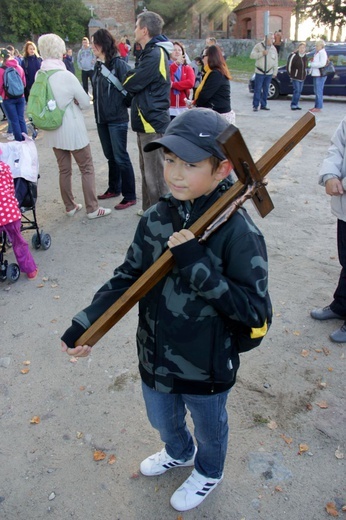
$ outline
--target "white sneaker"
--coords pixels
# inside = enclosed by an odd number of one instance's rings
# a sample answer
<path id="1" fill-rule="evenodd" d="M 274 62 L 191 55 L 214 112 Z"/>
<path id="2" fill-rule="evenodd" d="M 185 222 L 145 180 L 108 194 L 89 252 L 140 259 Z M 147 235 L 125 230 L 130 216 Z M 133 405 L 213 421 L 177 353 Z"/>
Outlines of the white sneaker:
<path id="1" fill-rule="evenodd" d="M 8 134 L 7 139 L 7 140 L 12 141 L 15 139 L 14 135 L 12 134 Z"/>
<path id="2" fill-rule="evenodd" d="M 196 507 L 203 502 L 203 501 L 208 495 L 223 479 L 223 474 L 220 479 L 209 478 L 200 474 L 194 469 L 188 479 L 175 491 L 170 500 L 172 507 L 178 511 L 186 511 Z"/>
<path id="3" fill-rule="evenodd" d="M 143 209 L 139 209 L 137 212 L 138 217 L 139 216 L 143 216 L 144 212 L 144 210 Z"/>
<path id="4" fill-rule="evenodd" d="M 182 467 L 193 466 L 197 449 L 195 446 L 195 451 L 193 457 L 186 461 L 176 460 L 170 457 L 167 453 L 165 448 L 142 461 L 140 465 L 140 470 L 143 475 L 148 476 L 155 476 L 160 475 L 164 473 L 170 469 L 177 467 Z"/>
<path id="5" fill-rule="evenodd" d="M 98 209 L 91 213 L 88 213 L 87 216 L 88 219 L 95 219 L 107 216 L 111 214 L 111 209 L 100 207 Z"/>

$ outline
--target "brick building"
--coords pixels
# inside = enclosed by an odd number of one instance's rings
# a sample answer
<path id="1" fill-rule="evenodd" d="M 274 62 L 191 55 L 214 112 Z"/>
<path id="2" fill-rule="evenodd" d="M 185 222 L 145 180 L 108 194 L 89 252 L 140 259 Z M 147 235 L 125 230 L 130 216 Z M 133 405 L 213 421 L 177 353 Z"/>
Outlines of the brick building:
<path id="1" fill-rule="evenodd" d="M 281 29 L 284 38 L 289 38 L 290 36 L 292 11 L 295 4 L 293 0 L 242 0 L 233 11 L 236 16 L 236 23 L 233 29 L 233 37 L 239 39 L 262 39 L 264 35 L 264 12 L 270 11 L 269 24 L 269 31 L 273 33 Z"/>

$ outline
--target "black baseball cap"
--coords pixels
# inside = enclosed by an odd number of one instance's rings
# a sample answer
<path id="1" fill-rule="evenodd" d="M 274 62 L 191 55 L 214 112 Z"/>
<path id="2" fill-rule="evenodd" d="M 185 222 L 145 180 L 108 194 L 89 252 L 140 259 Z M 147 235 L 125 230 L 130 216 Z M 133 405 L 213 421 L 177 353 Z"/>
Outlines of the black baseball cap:
<path id="1" fill-rule="evenodd" d="M 216 139 L 229 125 L 225 119 L 218 113 L 210 109 L 204 108 L 193 108 L 187 110 L 172 120 L 167 129 L 163 137 L 145 145 L 144 151 L 149 152 L 164 146 L 182 160 L 193 163 L 202 161 L 214 155 L 221 160 L 227 159 L 216 140 Z"/>

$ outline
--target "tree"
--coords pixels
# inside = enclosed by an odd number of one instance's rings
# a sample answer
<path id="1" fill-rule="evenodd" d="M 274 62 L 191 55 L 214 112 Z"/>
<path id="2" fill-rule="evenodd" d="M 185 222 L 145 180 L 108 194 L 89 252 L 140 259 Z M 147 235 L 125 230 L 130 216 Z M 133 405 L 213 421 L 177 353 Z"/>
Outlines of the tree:
<path id="1" fill-rule="evenodd" d="M 71 42 L 78 41 L 81 37 L 85 35 L 90 15 L 88 8 L 83 4 L 82 0 L 12 0 L 9 2 L 6 0 L 0 0 L 0 10 L 1 14 L 0 25 L 0 40 L 4 42 L 15 42 L 27 40 L 36 40 L 39 35 L 46 33 L 54 33 Z"/>
<path id="2" fill-rule="evenodd" d="M 341 33 L 341 29 L 346 23 L 346 4 L 340 0 L 311 0 L 307 5 L 307 14 L 311 17 L 318 27 L 322 25 L 327 26 L 330 30 L 330 39 L 334 40 L 334 32 L 337 28 L 337 33 Z"/>

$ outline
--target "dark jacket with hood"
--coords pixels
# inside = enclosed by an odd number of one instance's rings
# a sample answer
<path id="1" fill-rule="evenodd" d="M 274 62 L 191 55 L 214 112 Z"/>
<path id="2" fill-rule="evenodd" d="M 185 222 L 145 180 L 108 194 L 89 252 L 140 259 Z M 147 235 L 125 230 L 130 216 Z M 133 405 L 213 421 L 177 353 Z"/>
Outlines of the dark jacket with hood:
<path id="1" fill-rule="evenodd" d="M 123 83 L 124 87 L 133 97 L 131 108 L 131 123 L 133 131 L 143 133 L 156 133 L 163 134 L 167 127 L 170 121 L 169 109 L 170 105 L 170 85 L 171 87 L 169 64 L 168 60 L 170 54 L 173 50 L 173 45 L 163 34 L 153 38 L 147 43 L 140 56 L 135 68 L 129 71 Z"/>
<path id="2" fill-rule="evenodd" d="M 100 124 L 115 123 L 123 123 L 129 121 L 128 109 L 125 103 L 125 97 L 101 72 L 101 62 L 98 60 L 95 65 L 92 81 L 93 89 L 93 103 L 96 123 Z M 114 56 L 107 67 L 120 82 L 124 77 L 129 69 L 127 63 L 119 56 Z"/>
<path id="3" fill-rule="evenodd" d="M 267 285 L 267 256 L 264 238 L 244 209 L 240 209 L 202 245 L 195 239 L 175 247 L 171 251 L 176 262 L 173 270 L 139 301 L 139 320 L 137 332 L 137 346 L 141 379 L 150 387 L 164 393 L 182 393 L 207 395 L 224 391 L 233 386 L 239 364 L 239 342 L 230 330 L 230 322 L 241 322 L 251 328 L 264 330 L 271 307 Z M 188 227 L 200 217 L 231 185 L 231 181 L 225 178 L 211 194 L 196 199 L 194 203 L 178 201 L 169 194 L 145 212 L 138 225 L 134 240 L 127 253 L 124 263 L 114 271 L 114 275 L 96 294 L 91 305 L 75 316 L 71 326 L 61 338 L 71 348 L 84 331 L 119 298 L 159 257 L 167 247 L 167 242 L 174 229 L 172 211 L 176 212 L 180 219 L 178 227 Z"/>

